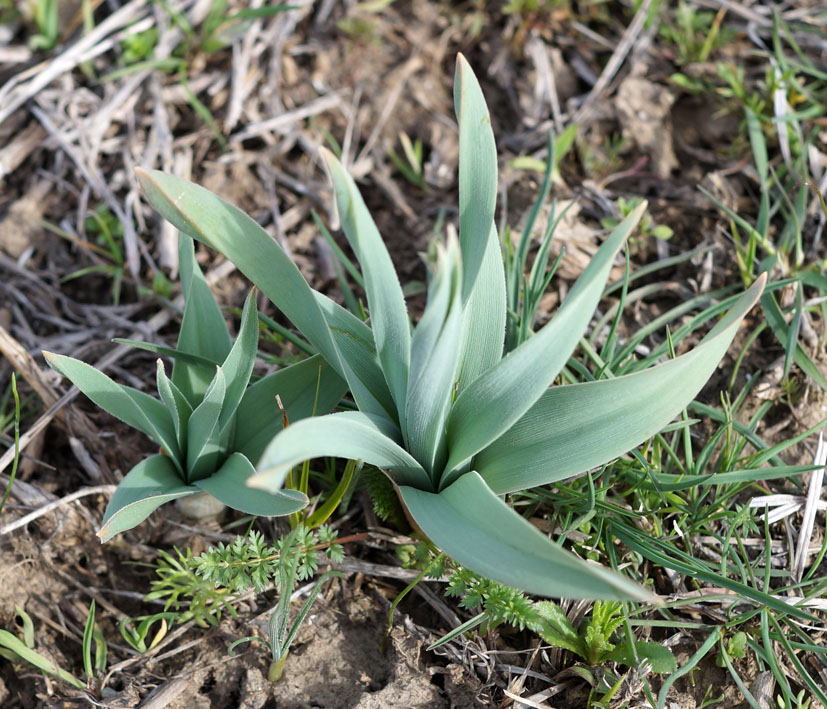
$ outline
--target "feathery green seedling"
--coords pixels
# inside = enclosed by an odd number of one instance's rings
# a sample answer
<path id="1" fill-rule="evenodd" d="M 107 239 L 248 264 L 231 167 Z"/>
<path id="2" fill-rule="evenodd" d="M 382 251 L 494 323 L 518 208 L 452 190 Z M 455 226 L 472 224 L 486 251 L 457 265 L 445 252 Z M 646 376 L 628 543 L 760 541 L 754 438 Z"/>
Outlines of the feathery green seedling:
<path id="1" fill-rule="evenodd" d="M 154 439 L 161 447 L 161 452 L 138 463 L 121 482 L 108 504 L 98 536 L 104 541 L 143 522 L 160 504 L 204 491 L 232 508 L 254 515 L 273 516 L 292 514 L 308 505 L 306 490 L 281 490 L 270 493 L 246 487 L 245 483 L 268 442 L 282 426 L 283 417 L 276 407 L 277 394 L 286 408 L 284 416 L 292 421 L 334 408 L 344 392 L 343 381 L 317 356 L 276 372 L 250 385 L 258 341 L 258 320 L 253 293 L 246 299 L 237 340 L 233 343 L 221 313 L 197 263 L 191 239 L 179 237 L 179 260 L 186 303 L 176 350 L 140 342 L 125 341 L 137 347 L 175 359 L 171 378 L 167 376 L 162 360 L 158 360 L 156 378 L 160 401 L 136 389 L 118 384 L 89 365 L 66 356 L 44 353 L 49 364 L 73 383 L 97 405 Z"/>
<path id="2" fill-rule="evenodd" d="M 191 549 L 181 550 L 174 548 L 174 554 L 159 549 L 159 557 L 153 565 L 157 578 L 152 580 L 151 585 L 152 590 L 144 597 L 145 601 L 164 601 L 164 612 L 172 611 L 177 614 L 172 623 L 184 623 L 191 619 L 202 627 L 217 626 L 224 611 L 233 617 L 238 617 L 233 604 L 235 599 L 230 589 L 218 586 L 214 583 L 200 578 L 196 572 Z"/>
<path id="3" fill-rule="evenodd" d="M 238 639 L 228 648 L 231 655 L 236 646 L 244 642 L 260 641 L 270 646 L 272 659 L 267 678 L 274 683 L 281 679 L 290 646 L 325 582 L 331 578 L 343 576 L 339 571 L 327 571 L 317 579 L 296 617 L 290 622 L 290 604 L 292 591 L 297 580 L 305 580 L 315 575 L 321 560 L 341 561 L 344 551 L 335 540 L 336 532 L 321 526 L 316 534 L 299 525 L 272 547 L 266 547 L 262 535 L 253 535 L 247 540 L 240 538 L 233 545 L 216 550 L 212 548 L 196 560 L 198 573 L 219 583 L 225 583 L 239 590 L 252 586 L 261 592 L 272 578 L 275 582 L 279 597 L 277 605 L 271 614 L 268 639 L 252 636 Z"/>
<path id="4" fill-rule="evenodd" d="M 629 375 L 580 384 L 549 387 L 565 365 L 591 319 L 616 256 L 646 207 L 641 205 L 610 234 L 551 321 L 503 358 L 507 295 L 503 262 L 493 217 L 497 191 L 497 157 L 490 120 L 480 87 L 464 57 L 459 57 L 454 94 L 460 129 L 460 237 L 441 247 L 425 313 L 411 334 L 403 293 L 387 251 L 352 178 L 332 155 L 325 151 L 345 234 L 363 269 L 371 327 L 325 297 L 313 291 L 283 251 L 253 220 L 202 188 L 162 173 L 139 171 L 139 180 L 152 205 L 181 230 L 223 252 L 278 306 L 348 385 L 359 410 L 301 420 L 282 431 L 267 448 L 249 484 L 272 491 L 279 491 L 295 464 L 321 455 L 358 459 L 382 469 L 391 479 L 412 522 L 449 556 L 483 576 L 541 595 L 614 599 L 647 597 L 644 591 L 622 577 L 573 557 L 509 507 L 501 495 L 561 480 L 605 463 L 655 434 L 689 403 L 719 363 L 742 320 L 764 289 L 762 278 L 729 309 L 694 350 L 665 363 Z"/>

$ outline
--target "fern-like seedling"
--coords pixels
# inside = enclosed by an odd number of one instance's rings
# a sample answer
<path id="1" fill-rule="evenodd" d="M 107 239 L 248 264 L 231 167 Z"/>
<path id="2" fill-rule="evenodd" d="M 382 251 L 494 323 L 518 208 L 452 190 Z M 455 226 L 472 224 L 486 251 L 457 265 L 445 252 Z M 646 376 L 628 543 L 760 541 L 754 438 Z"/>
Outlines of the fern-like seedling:
<path id="1" fill-rule="evenodd" d="M 191 565 L 194 572 L 198 577 L 213 584 L 216 588 L 223 587 L 237 593 L 252 588 L 259 593 L 265 591 L 274 581 L 278 582 L 279 568 L 285 563 L 296 563 L 295 578 L 301 582 L 315 575 L 321 564 L 341 561 L 344 557 L 344 548 L 336 542 L 337 532 L 324 524 L 314 531 L 300 524 L 288 535 L 272 544 L 268 543 L 260 532 L 252 531 L 246 536 L 240 536 L 227 545 L 221 542 L 192 560 Z"/>
<path id="2" fill-rule="evenodd" d="M 343 575 L 336 571 L 327 571 L 318 578 L 301 609 L 291 624 L 290 601 L 292 592 L 297 580 L 307 580 L 315 574 L 322 562 L 342 561 L 344 554 L 343 546 L 335 542 L 337 533 L 325 524 L 314 530 L 310 530 L 300 524 L 287 535 L 270 546 L 261 534 L 254 531 L 245 537 L 239 537 L 230 544 L 219 543 L 218 547 L 212 547 L 191 562 L 198 577 L 238 592 L 251 588 L 261 593 L 274 581 L 279 599 L 270 619 L 268 639 L 251 636 L 238 639 L 229 646 L 230 654 L 239 643 L 256 641 L 266 643 L 271 649 L 272 659 L 267 678 L 276 683 L 281 677 L 290 646 L 322 587 L 329 578 Z"/>
<path id="3" fill-rule="evenodd" d="M 175 611 L 175 622 L 182 623 L 192 619 L 201 627 L 217 626 L 224 611 L 237 618 L 233 603 L 236 596 L 228 588 L 218 586 L 198 576 L 195 571 L 191 548 L 184 551 L 174 548 L 174 555 L 163 550 L 159 550 L 159 558 L 155 564 L 156 579 L 151 582 L 152 591 L 144 597 L 146 601 L 161 600 L 165 602 L 164 611 Z"/>

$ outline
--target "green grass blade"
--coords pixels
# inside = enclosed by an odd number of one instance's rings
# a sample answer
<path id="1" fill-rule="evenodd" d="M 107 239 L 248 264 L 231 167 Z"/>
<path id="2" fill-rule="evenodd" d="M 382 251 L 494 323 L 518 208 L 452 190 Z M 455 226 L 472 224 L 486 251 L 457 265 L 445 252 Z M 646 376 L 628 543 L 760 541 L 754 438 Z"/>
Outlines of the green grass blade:
<path id="1" fill-rule="evenodd" d="M 468 568 L 495 581 L 543 596 L 600 599 L 627 599 L 646 600 L 650 597 L 645 590 L 625 578 L 602 567 L 586 563 L 555 544 L 493 493 L 477 473 L 469 472 L 438 494 L 406 486 L 398 488 L 404 503 L 414 520 L 428 537 L 449 556 Z"/>
<path id="2" fill-rule="evenodd" d="M 410 325 L 402 289 L 389 254 L 376 226 L 353 180 L 338 160 L 327 149 L 322 149 L 322 155 L 326 162 L 332 179 L 342 226 L 350 244 L 362 267 L 373 335 L 378 356 L 389 387 L 401 418 L 405 409 L 405 397 L 407 389 L 410 360 Z"/>
<path id="3" fill-rule="evenodd" d="M 612 534 L 625 545 L 657 564 L 713 585 L 723 587 L 751 600 L 759 606 L 765 606 L 806 621 L 815 621 L 814 617 L 804 609 L 788 603 L 781 599 L 758 590 L 748 585 L 711 571 L 708 566 L 666 542 L 648 536 L 627 526 L 612 525 Z"/>
<path id="4" fill-rule="evenodd" d="M 769 174 L 769 162 L 766 143 L 760 122 L 754 111 L 747 107 L 746 112 L 747 126 L 757 173 L 759 178 L 760 198 L 759 212 L 756 219 L 756 231 L 766 237 L 768 232 L 770 211 L 768 178 Z"/>
<path id="5" fill-rule="evenodd" d="M 420 464 L 391 437 L 399 434 L 386 420 L 356 412 L 346 412 L 325 416 L 308 418 L 292 424 L 275 437 L 265 451 L 257 467 L 258 473 L 249 481 L 252 486 L 272 491 L 280 489 L 288 473 L 293 466 L 308 459 L 327 456 L 359 460 L 382 469 L 400 484 L 413 484 L 428 489 L 431 485 L 430 478 Z"/>
<path id="6" fill-rule="evenodd" d="M 786 345 L 789 337 L 789 327 L 786 322 L 782 310 L 778 305 L 772 293 L 765 293 L 761 300 L 762 307 L 768 323 L 776 336 L 782 344 Z M 823 389 L 827 390 L 827 379 L 800 345 L 796 343 L 794 346 L 793 359 L 795 363 L 803 372 Z"/>
<path id="7" fill-rule="evenodd" d="M 753 285 L 691 352 L 652 368 L 616 378 L 549 388 L 528 412 L 504 435 L 475 457 L 473 465 L 497 494 L 557 481 L 602 464 L 622 454 L 656 433 L 686 407 L 710 377 L 728 348 L 743 318 L 760 297 L 764 282 L 763 277 Z"/>
<path id="8" fill-rule="evenodd" d="M 141 523 L 158 507 L 171 500 L 197 493 L 199 489 L 187 485 L 182 481 L 168 456 L 164 455 L 156 455 L 142 461 L 129 472 L 118 486 L 109 501 L 103 519 L 101 528 L 97 534 L 104 543 L 117 534 L 130 529 Z"/>
<path id="9" fill-rule="evenodd" d="M 459 127 L 459 189 L 460 233 L 463 267 L 463 302 L 466 302 L 476 282 L 493 222 L 497 193 L 497 173 L 498 169 L 496 148 L 490 117 L 481 88 L 467 60 L 460 54 L 457 61 L 454 86 L 454 105 Z"/>
<path id="10" fill-rule="evenodd" d="M 788 328 L 787 336 L 785 344 L 785 358 L 783 370 L 783 377 L 786 379 L 789 375 L 790 370 L 793 363 L 801 327 L 801 321 L 803 313 L 802 288 L 802 284 L 799 282 L 796 287 L 795 303 L 793 311 L 793 316 Z"/>
<path id="11" fill-rule="evenodd" d="M 266 517 L 290 515 L 306 507 L 309 501 L 306 495 L 296 490 L 280 490 L 272 492 L 247 487 L 247 480 L 256 473 L 253 464 L 242 454 L 234 452 L 215 473 L 208 477 L 195 482 L 194 486 L 208 493 L 231 508 L 253 515 Z"/>
<path id="12" fill-rule="evenodd" d="M 492 442 L 511 427 L 540 397 L 570 357 L 598 304 L 616 254 L 636 225 L 646 207 L 645 201 L 620 223 L 600 248 L 574 286 L 563 304 L 548 324 L 466 388 L 458 397 L 449 415 L 448 434 L 450 456 L 447 468 L 451 471 Z M 480 402 L 485 402 L 485 407 L 480 410 Z"/>
<path id="13" fill-rule="evenodd" d="M 24 643 L 11 633 L 5 630 L 0 630 L 0 647 L 4 647 L 17 655 L 23 660 L 45 673 L 57 677 L 68 684 L 78 689 L 86 689 L 86 685 L 66 671 L 56 666 L 52 661 L 28 647 Z"/>
<path id="14" fill-rule="evenodd" d="M 84 671 L 87 678 L 94 678 L 94 664 L 92 658 L 92 650 L 93 634 L 95 615 L 95 602 L 93 598 L 88 612 L 82 639 L 82 658 L 84 667 Z"/>

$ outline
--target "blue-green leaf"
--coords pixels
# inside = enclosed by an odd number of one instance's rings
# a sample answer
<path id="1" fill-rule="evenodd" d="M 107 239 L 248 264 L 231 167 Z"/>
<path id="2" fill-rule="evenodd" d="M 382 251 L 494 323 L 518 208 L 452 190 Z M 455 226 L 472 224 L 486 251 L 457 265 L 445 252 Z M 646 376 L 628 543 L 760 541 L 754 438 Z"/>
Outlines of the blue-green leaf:
<path id="1" fill-rule="evenodd" d="M 447 250 L 440 249 L 437 271 L 433 280 L 428 306 L 414 334 L 411 375 L 408 385 L 406 417 L 406 448 L 434 478 L 435 470 L 440 472 L 446 461 L 445 425 L 447 412 L 454 393 L 454 385 L 457 375 L 462 337 L 461 274 L 458 245 L 455 238 L 448 242 Z"/>
<path id="2" fill-rule="evenodd" d="M 178 387 L 166 376 L 162 360 L 158 358 L 156 369 L 156 381 L 159 394 L 171 417 L 174 425 L 177 441 L 181 451 L 185 451 L 187 447 L 187 424 L 192 411 L 192 407 Z"/>
<path id="3" fill-rule="evenodd" d="M 213 375 L 215 366 L 220 365 L 221 361 L 214 361 L 191 353 L 183 352 L 177 349 L 147 342 L 125 338 L 113 338 L 113 341 L 122 344 L 162 356 L 168 357 L 174 360 L 183 360 L 187 365 L 192 366 L 200 367 L 209 373 L 208 382 Z"/>
<path id="4" fill-rule="evenodd" d="M 247 388 L 253 369 L 257 352 L 258 336 L 258 318 L 253 291 L 248 295 L 243 308 L 239 332 L 230 352 L 221 367 L 226 381 L 226 391 L 218 422 L 219 429 L 222 434 L 226 431 L 226 427 L 232 423 L 238 406 Z"/>
<path id="5" fill-rule="evenodd" d="M 226 380 L 221 368 L 217 367 L 213 378 L 201 402 L 193 411 L 189 419 L 187 429 L 187 475 L 190 483 L 212 474 L 216 470 L 221 452 L 220 440 L 219 419 L 226 392 Z"/>
<path id="6" fill-rule="evenodd" d="M 171 500 L 197 493 L 199 489 L 187 485 L 182 481 L 168 456 L 164 455 L 156 455 L 142 461 L 129 472 L 117 487 L 106 508 L 101 528 L 97 534 L 104 543 L 117 534 L 130 529 L 141 523 L 158 507 Z"/>
<path id="7" fill-rule="evenodd" d="M 293 423 L 276 436 L 268 446 L 257 466 L 258 473 L 249 481 L 252 486 L 272 491 L 280 490 L 287 474 L 294 465 L 309 459 L 326 456 L 359 460 L 382 469 L 389 473 L 393 479 L 401 484 L 413 484 L 428 490 L 431 486 L 430 478 L 420 464 L 397 443 L 399 432 L 384 418 L 371 416 L 358 412 L 346 412 L 309 418 Z"/>
<path id="8" fill-rule="evenodd" d="M 506 282 L 500 243 L 493 221 L 490 233 L 478 276 L 464 309 L 463 318 L 463 339 L 459 380 L 459 391 L 463 390 L 478 377 L 500 361 L 502 357 L 506 322 Z"/>
<path id="9" fill-rule="evenodd" d="M 222 362 L 230 351 L 232 344 L 223 316 L 196 261 L 192 239 L 180 233 L 178 243 L 180 274 L 185 301 L 185 305 L 177 345 L 179 351 L 189 353 L 208 360 Z M 173 368 L 172 381 L 184 394 L 193 407 L 198 405 L 214 374 L 214 369 L 194 366 L 181 359 L 176 359 Z"/>
<path id="10" fill-rule="evenodd" d="M 366 348 L 362 337 L 352 338 L 358 320 L 339 306 L 311 288 L 293 262 L 264 229 L 240 210 L 201 187 L 162 172 L 137 169 L 138 179 L 149 201 L 161 215 L 182 231 L 214 248 L 231 260 L 293 323 L 327 361 L 348 383 L 361 409 L 365 408 L 359 398 L 367 390 L 375 401 L 382 401 L 385 394 L 390 401 L 390 412 L 395 411 L 387 386 L 372 349 L 373 339 L 368 329 L 368 338 L 371 348 Z M 354 349 L 362 377 L 356 377 L 356 365 L 348 365 L 338 349 L 345 339 Z M 328 303 L 326 308 L 321 307 L 320 301 Z M 334 317 L 338 323 L 329 322 Z"/>
<path id="11" fill-rule="evenodd" d="M 443 484 L 450 483 L 467 460 L 509 429 L 541 396 L 568 360 L 592 317 L 600 298 L 616 254 L 636 225 L 646 207 L 645 201 L 620 223 L 600 248 L 574 286 L 563 304 L 548 324 L 467 387 L 459 396 L 450 413 L 448 423 L 449 461 L 447 465 L 449 472 Z"/>
<path id="12" fill-rule="evenodd" d="M 322 148 L 322 155 L 328 166 L 332 179 L 343 230 L 362 267 L 373 335 L 380 362 L 401 419 L 403 415 L 408 381 L 410 350 L 410 328 L 404 296 L 391 259 L 377 228 L 353 180 L 338 160 L 328 151 Z"/>
<path id="13" fill-rule="evenodd" d="M 398 424 L 398 415 L 393 397 L 385 380 L 376 352 L 371 330 L 364 322 L 342 307 L 322 294 L 316 292 L 316 300 L 325 317 L 343 362 L 343 367 L 354 399 L 361 411 L 374 415 L 383 416 Z"/>
<path id="14" fill-rule="evenodd" d="M 176 465 L 181 464 L 182 457 L 172 419 L 169 412 L 161 401 L 135 389 L 118 384 L 92 366 L 70 357 L 44 352 L 45 359 L 51 367 L 66 377 L 92 401 L 98 406 L 122 421 L 151 437 L 169 453 Z"/>
<path id="15" fill-rule="evenodd" d="M 587 563 L 555 544 L 493 493 L 478 474 L 472 471 L 463 475 L 454 483 L 437 494 L 406 486 L 399 487 L 402 499 L 411 516 L 424 533 L 449 556 L 470 569 L 486 577 L 531 593 L 552 597 L 647 600 L 651 597 L 645 590 L 627 579 L 600 566 Z"/>
<path id="16" fill-rule="evenodd" d="M 460 54 L 457 61 L 454 86 L 454 105 L 459 127 L 459 190 L 460 232 L 463 266 L 463 303 L 467 299 L 476 282 L 493 222 L 497 193 L 497 152 L 490 117 L 481 88 L 467 60 Z"/>
<path id="17" fill-rule="evenodd" d="M 318 354 L 265 377 L 248 388 L 236 412 L 236 427 L 233 449 L 243 453 L 249 460 L 257 462 L 267 446 L 277 433 L 282 430 L 282 416 L 276 402 L 277 395 L 281 398 L 290 422 L 293 423 L 310 416 L 328 414 L 338 403 L 347 390 L 347 385 Z"/>
<path id="18" fill-rule="evenodd" d="M 473 466 L 496 493 L 502 494 L 560 480 L 602 464 L 624 453 L 656 433 L 689 404 L 714 371 L 730 344 L 743 318 L 760 296 L 767 277 L 763 275 L 732 307 L 701 342 L 690 352 L 660 365 L 632 374 L 609 379 L 550 388 L 514 426 L 474 458 Z"/>
<path id="19" fill-rule="evenodd" d="M 230 507 L 245 513 L 260 516 L 283 516 L 292 514 L 306 507 L 309 501 L 304 494 L 296 490 L 279 490 L 274 493 L 247 487 L 247 481 L 256 471 L 251 462 L 242 453 L 233 453 L 213 475 L 195 482 L 194 485 Z"/>

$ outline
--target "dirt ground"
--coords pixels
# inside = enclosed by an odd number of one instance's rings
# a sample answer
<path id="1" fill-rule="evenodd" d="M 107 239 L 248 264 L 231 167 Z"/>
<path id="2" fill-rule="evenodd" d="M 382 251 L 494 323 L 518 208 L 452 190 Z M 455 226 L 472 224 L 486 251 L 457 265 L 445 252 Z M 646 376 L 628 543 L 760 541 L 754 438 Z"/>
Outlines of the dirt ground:
<path id="1" fill-rule="evenodd" d="M 42 349 L 104 365 L 116 380 L 152 390 L 155 357 L 112 343 L 114 337 L 131 337 L 174 344 L 177 315 L 162 287 L 176 279 L 175 231 L 160 221 L 140 195 L 134 167 L 156 167 L 204 185 L 249 213 L 284 245 L 314 287 L 341 299 L 330 248 L 310 216 L 313 210 L 335 227 L 330 191 L 318 151 L 323 144 L 340 148 L 390 249 L 402 282 L 410 286 L 414 311 L 423 306 L 424 258 L 438 221 L 456 221 L 458 145 L 451 93 L 456 54 L 463 52 L 478 75 L 491 111 L 499 154 L 501 198 L 496 219 L 517 231 L 538 192 L 542 175 L 514 164 L 514 158 L 544 159 L 548 130 L 577 124 L 577 139 L 555 174 L 555 197 L 574 202 L 553 242 L 567 251 L 541 311 L 548 315 L 599 244 L 602 218 L 618 216 L 617 198 L 646 197 L 653 222 L 673 229 L 672 239 L 640 238 L 632 244 L 633 267 L 708 245 L 713 249 L 668 271 L 669 288 L 629 310 L 629 328 L 638 328 L 688 296 L 739 281 L 729 222 L 698 187 L 754 220 L 757 187 L 741 110 L 725 92 L 691 93 L 672 78 L 679 69 L 699 80 L 716 75 L 713 60 L 740 66 L 757 83 L 767 64 L 752 51 L 773 32 L 769 12 L 761 3 L 689 2 L 721 16 L 728 33 L 711 56 L 687 65 L 647 15 L 654 3 L 528 2 L 522 12 L 504 13 L 506 2 L 401 0 L 385 3 L 297 0 L 292 11 L 257 19 L 227 45 L 210 51 L 202 30 L 189 33 L 162 2 L 94 2 L 94 28 L 83 32 L 81 2 L 60 0 L 61 34 L 54 49 L 31 50 L 32 21 L 9 0 L 0 3 L 0 320 L 3 442 L 13 440 L 9 378 L 16 370 L 22 398 L 21 465 L 0 522 L 0 628 L 23 632 L 14 610 L 23 607 L 35 623 L 37 652 L 78 677 L 82 676 L 81 637 L 91 599 L 110 652 L 100 693 L 77 691 L 27 665 L 0 658 L 0 707 L 216 707 L 586 707 L 589 687 L 571 670 L 577 658 L 553 653 L 528 631 L 461 638 L 433 652 L 425 648 L 469 616 L 430 582 L 401 603 L 387 647 L 381 649 L 390 603 L 408 582 L 393 551 L 405 536 L 379 523 L 366 496 L 355 496 L 340 534 L 367 533 L 367 540 L 346 546 L 351 568 L 324 590 L 291 650 L 282 683 L 268 683 L 265 645 L 243 645 L 231 657 L 226 650 L 236 638 L 262 632 L 274 592 L 242 601 L 237 620 L 225 615 L 218 627 L 204 629 L 191 622 L 171 627 L 157 646 L 143 655 L 124 644 L 117 622 L 161 610 L 163 603 L 146 601 L 158 548 L 190 547 L 195 554 L 236 534 L 215 522 L 193 524 L 168 505 L 139 527 L 102 546 L 94 535 L 114 484 L 154 446 L 73 393 L 43 362 Z M 771 442 L 789 438 L 827 417 L 825 393 L 799 374 L 796 405 L 785 404 L 777 342 L 767 337 L 741 370 L 763 376 L 762 400 L 779 398 L 762 434 Z M 704 697 L 721 697 L 716 707 L 748 706 L 728 673 L 709 660 L 674 684 L 665 705 L 671 709 L 705 707 Z M 812 28 L 806 55 L 827 72 L 827 20 L 817 1 L 779 4 L 779 13 Z M 198 255 L 223 308 L 240 309 L 249 284 L 204 248 Z M 421 183 L 406 178 L 390 154 L 404 155 L 400 134 L 423 145 Z M 636 671 L 630 671 L 610 706 L 652 707 Z M 736 659 L 736 667 L 765 707 L 776 706 L 757 667 Z M 697 638 L 688 632 L 656 639 L 670 644 L 681 666 L 698 648 Z M 135 30 L 156 31 L 153 54 L 124 59 Z M 169 4 L 201 29 L 214 0 Z M 713 401 L 731 371 L 737 347 L 700 397 Z M 814 321 L 809 352 L 824 374 L 823 322 Z M 827 171 L 827 122 L 818 116 L 813 149 Z M 814 448 L 807 442 L 785 453 L 788 464 L 810 463 Z M 174 71 L 138 63 L 148 60 L 175 62 Z M 0 476 L 5 489 L 12 459 L 6 454 Z M 281 316 L 261 297 L 259 309 L 278 320 Z M 113 229 L 116 251 L 101 236 Z M 261 528 L 275 536 L 275 523 L 264 521 Z"/>

